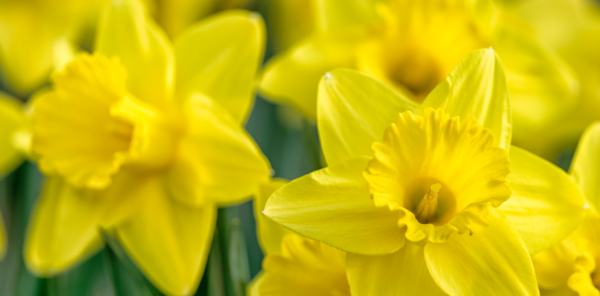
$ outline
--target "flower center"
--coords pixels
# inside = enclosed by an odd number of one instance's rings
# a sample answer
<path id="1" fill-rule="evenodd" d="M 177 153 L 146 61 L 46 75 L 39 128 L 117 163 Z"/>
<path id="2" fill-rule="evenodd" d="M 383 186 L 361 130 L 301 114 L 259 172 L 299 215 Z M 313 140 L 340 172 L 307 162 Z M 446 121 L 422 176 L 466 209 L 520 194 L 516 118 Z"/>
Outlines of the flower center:
<path id="1" fill-rule="evenodd" d="M 95 189 L 105 189 L 111 182 L 112 176 L 118 172 L 123 165 L 157 169 L 164 167 L 169 162 L 176 144 L 178 127 L 167 120 L 167 115 L 153 107 L 134 97 L 126 91 L 126 71 L 117 60 L 110 60 L 102 56 L 82 54 L 62 71 L 53 75 L 54 89 L 42 95 L 34 101 L 32 151 L 39 156 L 40 169 L 46 173 L 60 175 L 74 186 Z"/>
<path id="2" fill-rule="evenodd" d="M 440 109 L 436 111 L 430 108 L 425 110 L 423 118 L 408 112 L 401 113 L 394 124 L 385 130 L 383 143 L 373 143 L 375 156 L 370 162 L 364 174 L 374 203 L 378 206 L 401 211 L 399 226 L 407 228 L 407 238 L 417 242 L 429 238 L 434 241 L 443 240 L 452 232 L 474 232 L 476 225 L 481 225 L 480 221 L 486 221 L 488 206 L 497 207 L 510 197 L 511 191 L 506 181 L 510 165 L 506 151 L 494 145 L 491 131 L 480 126 L 474 118 L 468 118 L 462 121 L 457 117 L 451 118 Z M 479 221 L 471 223 L 470 218 Z"/>

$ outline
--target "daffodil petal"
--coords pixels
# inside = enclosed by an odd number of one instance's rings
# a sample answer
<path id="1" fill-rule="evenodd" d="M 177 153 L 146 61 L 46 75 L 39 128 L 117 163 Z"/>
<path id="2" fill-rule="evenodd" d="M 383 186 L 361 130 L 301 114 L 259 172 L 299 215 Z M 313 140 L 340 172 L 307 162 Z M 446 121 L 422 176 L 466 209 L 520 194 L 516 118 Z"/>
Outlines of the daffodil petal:
<path id="1" fill-rule="evenodd" d="M 104 244 L 103 240 L 98 230 L 105 212 L 101 210 L 107 207 L 102 204 L 107 201 L 101 197 L 92 195 L 72 187 L 65 181 L 57 177 L 47 179 L 44 189 L 32 214 L 26 238 L 24 255 L 25 261 L 30 271 L 37 275 L 46 276 L 57 274 L 88 258 L 102 248 Z"/>
<path id="2" fill-rule="evenodd" d="M 292 232 L 288 229 L 268 218 L 262 214 L 268 199 L 276 190 L 288 183 L 288 180 L 278 179 L 274 179 L 267 183 L 261 184 L 254 198 L 254 214 L 256 219 L 258 239 L 264 254 L 268 255 L 276 252 L 280 252 L 281 248 L 281 241 L 285 235 Z"/>
<path id="3" fill-rule="evenodd" d="M 515 141 L 529 141 L 532 134 L 539 131 L 575 105 L 579 88 L 579 84 L 573 72 L 558 55 L 540 44 L 533 38 L 517 31 L 505 29 L 499 34 L 497 44 L 494 48 L 502 59 L 505 66 L 507 79 L 509 85 L 513 115 L 514 133 Z"/>
<path id="4" fill-rule="evenodd" d="M 549 290 L 553 290 L 567 285 L 568 279 L 575 271 L 574 268 L 574 264 L 577 256 L 577 252 L 574 247 L 564 241 L 563 241 L 546 250 L 539 253 L 532 257 L 532 262 L 533 262 L 537 278 L 540 288 Z"/>
<path id="5" fill-rule="evenodd" d="M 513 191 L 512 197 L 500 206 L 513 228 L 522 238 L 531 254 L 544 250 L 562 240 L 580 224 L 585 215 L 583 196 L 573 181 L 564 171 L 539 157 L 524 150 L 513 146 L 509 155 L 512 167 L 508 179 L 509 184 Z"/>
<path id="6" fill-rule="evenodd" d="M 151 19 L 147 16 L 141 3 L 136 0 L 121 0 L 119 1 L 112 1 L 101 18 L 97 36 L 95 52 L 98 52 L 108 57 L 118 56 L 122 64 L 127 70 L 127 89 L 138 98 L 159 107 L 164 107 L 167 101 L 172 98 L 172 92 L 174 72 L 174 57 L 172 49 L 166 36 Z"/>
<path id="7" fill-rule="evenodd" d="M 384 130 L 394 122 L 399 113 L 406 111 L 413 111 L 417 108 L 416 104 L 398 93 L 372 76 L 348 69 L 336 69 L 324 76 L 319 86 L 318 115 L 318 126 L 325 159 L 329 165 L 341 163 L 351 158 L 361 156 L 371 156 L 375 153 L 371 147 L 374 142 L 382 142 Z"/>
<path id="8" fill-rule="evenodd" d="M 411 242 L 407 242 L 404 247 L 394 253 L 385 255 L 374 256 L 362 255 L 350 253 L 347 254 L 347 273 L 353 295 L 384 295 L 388 296 L 415 295 L 447 295 L 435 282 L 430 273 L 425 262 L 423 246 L 418 246 Z"/>
<path id="9" fill-rule="evenodd" d="M 115 230 L 116 234 L 127 253 L 150 281 L 164 293 L 170 295 L 189 295 L 195 292 L 202 276 L 214 231 L 216 215 L 216 208 L 209 206 L 196 208 L 185 206 L 170 197 L 166 188 L 164 180 L 158 177 L 154 177 L 136 185 L 138 190 L 128 196 L 142 196 L 144 201 L 132 218 L 117 226 Z"/>
<path id="10" fill-rule="evenodd" d="M 570 169 L 571 174 L 581 189 L 587 201 L 597 212 L 600 212 L 600 127 L 600 122 L 596 122 L 588 127 L 581 138 Z"/>
<path id="11" fill-rule="evenodd" d="M 404 243 L 404 232 L 397 226 L 398 214 L 385 208 L 377 208 L 370 197 L 367 186 L 362 174 L 370 158 L 361 157 L 311 173 L 292 181 L 275 192 L 268 201 L 263 212 L 266 216 L 300 234 L 348 252 L 363 254 L 384 254 L 391 253 L 399 249 Z"/>
<path id="12" fill-rule="evenodd" d="M 260 296 L 259 289 L 260 284 L 262 283 L 265 277 L 265 275 L 263 272 L 259 272 L 250 282 L 247 287 L 246 294 L 250 296 Z"/>
<path id="13" fill-rule="evenodd" d="M 323 30 L 341 30 L 350 27 L 364 26 L 377 20 L 377 15 L 375 9 L 375 0 L 318 0 L 316 5 L 319 28 Z"/>
<path id="14" fill-rule="evenodd" d="M 317 107 L 317 92 L 320 79 L 326 72 L 338 67 L 352 67 L 354 56 L 353 49 L 356 42 L 355 34 L 345 34 L 325 35 L 319 34 L 308 38 L 296 46 L 271 59 L 266 65 L 261 79 L 260 90 L 265 97 L 278 103 L 284 103 L 292 106 L 309 118 L 316 119 Z"/>
<path id="15" fill-rule="evenodd" d="M 22 105 L 19 102 L 0 92 L 0 179 L 17 167 L 23 160 L 23 155 L 14 144 L 16 132 L 25 125 L 26 121 Z"/>
<path id="16" fill-rule="evenodd" d="M 169 182 L 169 190 L 173 197 L 181 202 L 194 206 L 216 203 L 222 205 L 234 203 L 250 198 L 260 183 L 268 180 L 270 171 L 269 163 L 255 143 L 239 123 L 224 110 L 210 99 L 202 95 L 198 94 L 192 96 L 183 108 L 187 113 L 188 127 L 177 149 L 175 158 L 166 175 L 167 182 Z"/>
<path id="17" fill-rule="evenodd" d="M 481 125 L 492 130 L 495 137 L 495 143 L 508 150 L 511 142 L 511 127 L 512 123 L 507 82 L 502 63 L 492 48 L 474 51 L 461 61 L 448 77 L 431 92 L 419 108 L 421 111 L 430 107 L 444 109 L 446 113 L 463 118 L 470 116 L 475 117 Z"/>
<path id="18" fill-rule="evenodd" d="M 255 86 L 256 74 L 263 55 L 265 39 L 264 26 L 262 19 L 258 14 L 245 11 L 231 11 L 214 16 L 194 26 L 177 38 L 174 45 L 177 63 L 176 86 L 178 97 L 183 97 L 193 92 L 200 92 L 210 97 L 227 109 L 235 119 L 241 122 L 245 121 L 253 103 L 253 91 Z"/>
<path id="19" fill-rule="evenodd" d="M 490 218 L 490 225 L 484 231 L 471 235 L 452 235 L 445 243 L 437 244 L 430 243 L 425 246 L 425 258 L 429 269 L 436 282 L 448 293 L 452 295 L 539 295 L 537 284 L 532 264 L 524 244 L 503 219 L 494 216 Z"/>

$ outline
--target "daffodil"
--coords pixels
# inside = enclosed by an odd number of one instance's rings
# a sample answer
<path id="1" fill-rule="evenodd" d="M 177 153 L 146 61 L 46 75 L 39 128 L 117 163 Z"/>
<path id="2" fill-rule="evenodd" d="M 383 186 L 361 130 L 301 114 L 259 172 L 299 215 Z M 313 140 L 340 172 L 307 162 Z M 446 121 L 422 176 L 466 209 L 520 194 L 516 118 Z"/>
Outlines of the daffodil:
<path id="1" fill-rule="evenodd" d="M 25 142 L 24 135 L 24 130 L 27 125 L 27 120 L 21 103 L 15 99 L 4 93 L 0 92 L 0 179 L 20 165 L 23 161 L 25 156 L 19 144 Z M 0 260 L 4 257 L 7 246 L 7 240 L 6 231 L 0 214 Z"/>
<path id="2" fill-rule="evenodd" d="M 263 54 L 264 32 L 262 18 L 250 12 L 232 11 L 212 17 L 192 27 L 171 44 L 162 31 L 146 15 L 141 4 L 135 1 L 112 1 L 101 18 L 94 53 L 80 55 L 52 77 L 52 89 L 34 98 L 32 121 L 33 129 L 32 152 L 38 159 L 39 168 L 48 178 L 30 221 L 24 252 L 26 264 L 36 275 L 49 276 L 62 272 L 97 252 L 104 244 L 101 230 L 116 237 L 130 257 L 152 283 L 170 296 L 194 294 L 202 275 L 214 230 L 217 206 L 235 203 L 250 197 L 257 185 L 268 179 L 270 171 L 268 162 L 242 126 L 252 105 L 255 74 Z"/>
<path id="3" fill-rule="evenodd" d="M 249 295 L 254 296 L 306 295 L 325 296 L 339 296 L 350 295 L 345 266 L 346 253 L 319 242 L 297 235 L 284 227 L 272 221 L 261 214 L 269 196 L 276 190 L 288 182 L 284 180 L 276 179 L 271 182 L 262 185 L 254 200 L 255 217 L 257 218 L 257 228 L 259 241 L 266 257 L 263 262 L 263 270 L 252 282 L 249 287 Z"/>
<path id="4" fill-rule="evenodd" d="M 323 77 L 319 87 L 318 112 L 318 129 L 328 167 L 292 181 L 275 192 L 268 200 L 264 212 L 266 216 L 298 233 L 347 252 L 347 272 L 352 295 L 537 295 L 537 284 L 529 254 L 535 254 L 562 240 L 576 227 L 584 215 L 582 195 L 572 180 L 562 170 L 524 150 L 511 146 L 511 117 L 507 84 L 502 64 L 492 49 L 472 52 L 431 92 L 420 106 L 371 76 L 351 70 L 334 70 Z"/>
<path id="5" fill-rule="evenodd" d="M 571 153 L 583 132 L 589 124 L 600 119 L 600 61 L 598 53 L 600 49 L 600 6 L 596 0 L 528 0 L 518 2 L 510 6 L 512 12 L 518 15 L 529 26 L 528 30 L 532 32 L 538 39 L 552 47 L 573 70 L 579 82 L 579 94 L 576 105 L 566 109 L 561 116 L 543 126 L 537 133 L 535 138 L 522 139 L 518 144 L 540 155 L 553 160 L 565 153 Z"/>
<path id="6" fill-rule="evenodd" d="M 315 119 L 317 111 L 317 88 L 319 80 L 324 73 L 336 67 L 347 67 L 371 74 L 415 102 L 422 102 L 437 84 L 441 82 L 460 61 L 471 51 L 492 46 L 503 60 L 506 68 L 515 127 L 514 136 L 518 139 L 529 138 L 535 130 L 553 121 L 576 102 L 577 82 L 570 68 L 549 48 L 539 43 L 514 21 L 504 17 L 503 11 L 492 5 L 491 0 L 459 1 L 440 0 L 426 1 L 394 0 L 375 1 L 363 0 L 323 0 L 315 2 L 315 32 L 285 52 L 276 56 L 266 65 L 261 84 L 261 91 L 267 98 L 294 106 L 309 117 Z"/>
<path id="7" fill-rule="evenodd" d="M 600 295 L 600 275 L 598 271 L 600 260 L 600 185 L 598 182 L 600 175 L 600 122 L 596 122 L 588 128 L 581 139 L 571 167 L 570 172 L 582 191 L 586 201 L 586 218 L 578 229 L 565 240 L 549 249 L 533 257 L 533 261 L 542 295 Z"/>

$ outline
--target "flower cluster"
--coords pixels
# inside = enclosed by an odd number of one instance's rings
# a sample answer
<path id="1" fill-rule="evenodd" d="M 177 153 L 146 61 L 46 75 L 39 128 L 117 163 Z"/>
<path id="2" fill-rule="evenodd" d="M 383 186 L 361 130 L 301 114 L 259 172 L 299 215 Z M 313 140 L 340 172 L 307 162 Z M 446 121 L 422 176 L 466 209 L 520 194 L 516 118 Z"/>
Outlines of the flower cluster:
<path id="1" fill-rule="evenodd" d="M 0 203 L 5 217 L 0 223 L 0 285 L 0 295 L 157 295 L 292 296 L 511 295 L 600 295 L 600 121 L 600 12 L 597 0 L 154 0 L 35 1 L 0 0 L 0 179 Z M 305 147 L 289 139 L 302 130 Z M 38 283 L 27 291 L 22 277 Z M 240 218 L 230 219 L 234 209 Z"/>

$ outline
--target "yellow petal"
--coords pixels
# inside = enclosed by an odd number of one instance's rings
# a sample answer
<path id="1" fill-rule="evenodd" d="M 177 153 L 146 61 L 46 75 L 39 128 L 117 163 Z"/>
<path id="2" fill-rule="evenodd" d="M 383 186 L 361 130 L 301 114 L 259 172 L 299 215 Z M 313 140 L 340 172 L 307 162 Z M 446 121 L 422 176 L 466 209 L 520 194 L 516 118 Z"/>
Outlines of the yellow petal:
<path id="1" fill-rule="evenodd" d="M 245 121 L 252 106 L 256 75 L 257 70 L 262 60 L 265 40 L 264 25 L 262 19 L 258 14 L 244 11 L 233 11 L 216 15 L 194 26 L 182 34 L 175 42 L 175 54 L 177 62 L 176 83 L 177 94 L 180 99 L 194 92 L 200 92 L 216 101 L 231 113 L 235 119 L 241 122 Z"/>
<path id="2" fill-rule="evenodd" d="M 317 22 L 321 30 L 338 30 L 350 27 L 364 26 L 377 20 L 377 15 L 375 9 L 375 0 L 316 0 L 317 18 Z"/>
<path id="3" fill-rule="evenodd" d="M 430 273 L 425 262 L 423 246 L 418 246 L 412 242 L 408 242 L 400 250 L 392 254 L 376 256 L 371 256 L 348 253 L 347 268 L 348 278 L 350 282 L 353 295 L 384 295 L 388 296 L 415 295 L 447 295 L 435 282 Z"/>
<path id="4" fill-rule="evenodd" d="M 500 60 L 492 48 L 474 51 L 461 61 L 445 80 L 436 87 L 427 97 L 419 109 L 423 110 L 429 107 L 442 108 L 451 116 L 459 116 L 463 118 L 470 116 L 475 117 L 481 125 L 493 131 L 495 138 L 495 143 L 503 148 L 508 149 L 511 142 L 511 113 L 509 103 L 509 94 L 504 70 Z"/>
<path id="5" fill-rule="evenodd" d="M 317 171 L 292 181 L 275 192 L 267 202 L 263 213 L 268 217 L 300 234 L 335 247 L 345 251 L 363 254 L 386 254 L 398 250 L 404 243 L 404 232 L 397 226 L 398 214 L 385 208 L 377 208 L 370 197 L 366 182 L 362 176 L 362 172 L 366 168 L 369 158 L 361 157 Z"/>
<path id="6" fill-rule="evenodd" d="M 184 106 L 188 123 L 188 128 L 185 132 L 177 149 L 175 159 L 165 175 L 170 184 L 169 189 L 174 198 L 187 204 L 194 205 L 210 204 L 215 203 L 224 205 L 238 202 L 251 197 L 260 183 L 268 180 L 270 169 L 268 161 L 252 139 L 236 120 L 232 118 L 227 112 L 207 97 L 198 94 L 191 97 Z"/>
<path id="7" fill-rule="evenodd" d="M 102 227 L 108 227 L 122 221 L 138 208 L 138 199 L 129 196 L 129 191 L 133 188 L 131 184 L 141 181 L 136 177 L 125 172 L 115 177 L 114 184 L 110 189 L 105 191 L 83 190 L 75 189 L 64 180 L 58 177 L 50 177 L 46 183 L 29 222 L 24 251 L 25 261 L 31 272 L 43 276 L 50 276 L 61 272 L 84 260 L 102 248 L 104 242 L 98 230 Z"/>
<path id="8" fill-rule="evenodd" d="M 154 0 L 145 0 L 146 5 L 155 17 L 161 26 L 171 38 L 177 37 L 180 33 L 186 29 L 197 20 L 208 15 L 214 11 L 219 0 L 204 0 L 200 1 L 194 0 L 175 0 L 162 2 Z"/>
<path id="9" fill-rule="evenodd" d="M 559 116 L 574 107 L 579 89 L 579 85 L 572 70 L 564 63 L 556 53 L 536 42 L 534 38 L 513 30 L 506 29 L 501 31 L 497 44 L 494 48 L 502 59 L 505 67 L 511 98 L 511 107 L 513 111 L 513 122 L 516 127 L 514 131 L 515 141 L 530 141 L 531 133 L 538 131 L 553 120 L 557 120 Z"/>
<path id="10" fill-rule="evenodd" d="M 425 258 L 430 271 L 437 283 L 447 292 L 452 295 L 539 295 L 536 279 L 531 261 L 523 243 L 520 239 L 510 228 L 503 219 L 495 218 L 485 230 L 472 236 L 464 235 L 453 235 L 443 244 L 426 244 L 425 249 Z"/>
<path id="11" fill-rule="evenodd" d="M 265 276 L 263 272 L 261 271 L 252 279 L 248 285 L 246 290 L 246 294 L 250 296 L 258 296 L 260 295 L 259 291 L 259 287 L 262 282 L 263 281 Z"/>
<path id="12" fill-rule="evenodd" d="M 267 183 L 261 184 L 254 198 L 254 214 L 256 219 L 258 239 L 264 254 L 268 255 L 276 252 L 280 252 L 281 248 L 281 241 L 285 235 L 291 233 L 291 231 L 281 225 L 266 217 L 262 213 L 268 199 L 273 193 L 275 191 L 289 182 L 287 180 L 279 179 L 274 179 Z"/>
<path id="13" fill-rule="evenodd" d="M 513 228 L 522 238 L 531 254 L 544 250 L 562 240 L 580 224 L 585 215 L 584 200 L 578 188 L 569 176 L 559 168 L 539 157 L 517 147 L 512 147 L 509 156 L 511 161 L 512 169 L 508 180 L 513 192 L 511 198 L 500 206 Z"/>
<path id="14" fill-rule="evenodd" d="M 174 295 L 189 295 L 195 292 L 202 276 L 214 231 L 216 215 L 216 208 L 209 206 L 195 208 L 185 206 L 171 198 L 162 178 L 154 177 L 136 185 L 138 190 L 129 194 L 142 197 L 144 202 L 130 219 L 115 228 L 116 234 L 128 254 L 149 280 L 165 294 Z"/>
<path id="15" fill-rule="evenodd" d="M 260 90 L 266 98 L 279 103 L 289 104 L 310 118 L 316 119 L 316 110 L 317 94 L 319 81 L 326 72 L 339 67 L 352 67 L 354 56 L 353 52 L 356 41 L 356 34 L 340 34 L 330 35 L 316 35 L 308 38 L 296 46 L 270 60 L 266 65 L 261 79 Z"/>
<path id="16" fill-rule="evenodd" d="M 316 20 L 315 1 L 297 0 L 289 0 L 285 1 L 269 1 L 269 12 L 268 24 L 270 37 L 275 51 L 280 52 L 288 48 L 303 39 L 315 30 L 316 26 Z"/>
<path id="17" fill-rule="evenodd" d="M 593 123 L 595 124 L 590 125 L 581 138 L 570 169 L 570 173 L 576 181 L 583 193 L 588 203 L 598 212 L 600 212 L 600 122 Z"/>
<path id="18" fill-rule="evenodd" d="M 15 138 L 15 133 L 26 124 L 26 120 L 23 109 L 22 104 L 0 91 L 0 178 L 2 178 L 18 166 L 23 160 L 23 155 L 14 144 Z"/>
<path id="19" fill-rule="evenodd" d="M 338 69 L 330 72 L 322 79 L 319 88 L 318 124 L 321 141 L 325 158 L 328 164 L 332 165 L 343 162 L 348 159 L 359 156 L 373 156 L 371 145 L 375 142 L 381 142 L 386 128 L 394 121 L 400 112 L 413 111 L 417 108 L 417 105 L 370 75 L 347 69 Z"/>
<path id="20" fill-rule="evenodd" d="M 574 265 L 576 257 L 578 253 L 572 245 L 563 241 L 546 250 L 539 253 L 532 257 L 532 261 L 535 269 L 536 275 L 540 288 L 548 290 L 552 290 L 560 288 L 567 285 L 568 278 L 574 273 Z"/>
<path id="21" fill-rule="evenodd" d="M 164 34 L 147 16 L 142 5 L 136 0 L 120 0 L 112 2 L 101 18 L 96 43 L 95 51 L 111 58 L 116 55 L 127 70 L 127 89 L 137 97 L 142 100 L 163 108 L 172 95 L 172 91 L 174 71 L 174 57 L 170 43 Z"/>
<path id="22" fill-rule="evenodd" d="M 305 238 L 295 234 L 289 234 L 284 238 L 281 253 L 267 255 L 263 262 L 263 267 L 265 275 L 258 289 L 260 296 L 278 296 L 282 295 L 297 296 L 313 295 L 318 296 L 349 295 L 349 289 L 346 274 L 346 253 L 316 241 Z"/>

